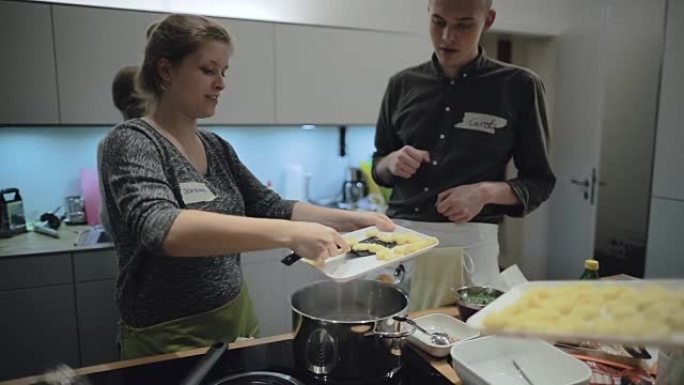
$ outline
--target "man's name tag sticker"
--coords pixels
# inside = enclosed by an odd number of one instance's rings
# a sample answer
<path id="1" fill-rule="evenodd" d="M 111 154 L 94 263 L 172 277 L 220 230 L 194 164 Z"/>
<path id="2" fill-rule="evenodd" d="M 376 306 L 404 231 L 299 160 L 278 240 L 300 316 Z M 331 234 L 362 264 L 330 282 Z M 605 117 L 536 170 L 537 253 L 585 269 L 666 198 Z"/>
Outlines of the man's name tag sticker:
<path id="1" fill-rule="evenodd" d="M 496 129 L 504 128 L 507 124 L 507 120 L 497 116 L 485 114 L 469 112 L 466 112 L 461 122 L 454 126 L 458 128 L 483 132 L 491 134 L 494 134 Z"/>
<path id="2" fill-rule="evenodd" d="M 185 204 L 191 204 L 201 202 L 208 202 L 214 200 L 216 197 L 208 187 L 204 183 L 194 182 L 185 182 L 180 184 L 181 194 Z"/>

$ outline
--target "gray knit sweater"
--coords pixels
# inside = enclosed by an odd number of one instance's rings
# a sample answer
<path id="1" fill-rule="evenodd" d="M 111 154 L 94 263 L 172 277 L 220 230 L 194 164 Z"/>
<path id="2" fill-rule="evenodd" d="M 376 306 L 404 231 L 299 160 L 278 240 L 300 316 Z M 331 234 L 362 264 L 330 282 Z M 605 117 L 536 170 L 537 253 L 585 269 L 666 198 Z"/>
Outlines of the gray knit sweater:
<path id="1" fill-rule="evenodd" d="M 103 183 L 104 200 L 119 258 L 119 273 L 116 296 L 122 319 L 129 326 L 143 327 L 214 309 L 233 299 L 241 290 L 242 278 L 239 253 L 197 258 L 172 257 L 165 255 L 162 249 L 162 242 L 181 209 L 193 209 L 233 215 L 289 219 L 295 202 L 283 200 L 275 193 L 264 186 L 240 161 L 233 148 L 215 134 L 200 130 L 198 134 L 204 145 L 207 154 L 208 170 L 206 175 L 199 174 L 177 149 L 163 136 L 141 119 L 134 119 L 115 127 L 103 141 L 100 173 Z"/>

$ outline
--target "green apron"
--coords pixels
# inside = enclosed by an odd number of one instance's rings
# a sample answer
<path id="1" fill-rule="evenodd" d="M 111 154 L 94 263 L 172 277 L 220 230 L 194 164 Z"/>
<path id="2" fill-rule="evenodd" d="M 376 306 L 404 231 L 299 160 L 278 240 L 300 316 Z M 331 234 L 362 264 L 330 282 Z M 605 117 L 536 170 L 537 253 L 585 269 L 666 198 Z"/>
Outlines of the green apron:
<path id="1" fill-rule="evenodd" d="M 238 296 L 225 305 L 210 311 L 173 320 L 141 328 L 137 328 L 121 323 L 120 327 L 121 359 L 130 359 L 209 346 L 217 342 L 232 342 L 238 337 L 256 337 L 259 331 L 258 323 L 246 284 L 242 289 Z"/>

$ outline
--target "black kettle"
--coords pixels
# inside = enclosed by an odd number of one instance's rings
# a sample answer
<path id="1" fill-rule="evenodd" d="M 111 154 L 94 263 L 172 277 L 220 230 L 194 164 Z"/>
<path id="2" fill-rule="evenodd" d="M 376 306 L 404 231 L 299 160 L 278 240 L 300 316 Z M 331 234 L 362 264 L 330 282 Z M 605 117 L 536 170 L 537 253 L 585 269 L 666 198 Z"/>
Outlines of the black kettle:
<path id="1" fill-rule="evenodd" d="M 22 199 L 17 188 L 9 188 L 7 189 L 0 190 L 0 237 L 10 237 L 16 234 L 22 233 L 27 231 Z"/>

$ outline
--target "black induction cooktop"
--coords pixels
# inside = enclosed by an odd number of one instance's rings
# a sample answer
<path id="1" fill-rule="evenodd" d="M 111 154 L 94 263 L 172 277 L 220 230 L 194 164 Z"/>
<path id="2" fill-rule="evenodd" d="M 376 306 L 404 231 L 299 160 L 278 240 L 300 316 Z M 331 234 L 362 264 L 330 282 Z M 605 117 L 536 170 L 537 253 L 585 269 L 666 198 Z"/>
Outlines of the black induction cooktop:
<path id="1" fill-rule="evenodd" d="M 274 384 L 293 385 L 308 384 L 316 385 L 331 384 L 296 368 L 294 364 L 292 342 L 288 340 L 227 351 L 220 359 L 204 380 L 202 385 L 263 384 Z M 88 379 L 92 385 L 177 385 L 193 367 L 202 356 L 195 356 L 88 375 Z M 436 385 L 449 384 L 451 383 L 409 348 L 403 348 L 405 361 L 401 369 L 390 379 L 380 383 L 391 385 Z M 361 378 L 357 384 L 371 384 Z"/>

